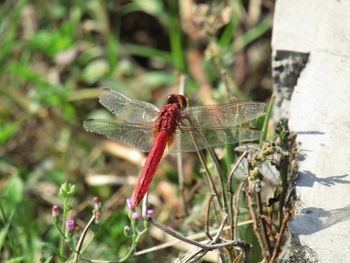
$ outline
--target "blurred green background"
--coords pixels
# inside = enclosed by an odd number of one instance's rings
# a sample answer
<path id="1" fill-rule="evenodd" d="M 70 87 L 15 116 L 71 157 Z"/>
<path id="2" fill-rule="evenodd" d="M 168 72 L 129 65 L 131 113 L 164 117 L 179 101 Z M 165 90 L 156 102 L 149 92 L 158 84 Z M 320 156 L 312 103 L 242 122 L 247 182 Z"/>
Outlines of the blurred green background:
<path id="1" fill-rule="evenodd" d="M 88 0 L 67 1 L 63 0 L 4 0 L 0 7 L 0 200 L 0 262 L 23 256 L 16 262 L 49 262 L 57 246 L 59 233 L 51 226 L 51 206 L 62 204 L 57 194 L 61 184 L 66 181 L 76 184 L 78 190 L 73 204 L 75 208 L 69 216 L 76 220 L 78 226 L 84 227 L 91 214 L 93 196 L 99 196 L 104 204 L 103 217 L 99 226 L 94 226 L 95 236 L 86 252 L 86 256 L 100 259 L 121 257 L 127 249 L 128 241 L 123 234 L 123 229 L 128 223 L 125 207 L 125 199 L 131 196 L 144 156 L 134 150 L 109 141 L 102 137 L 88 133 L 81 126 L 85 119 L 96 116 L 109 118 L 110 114 L 98 102 L 98 89 L 105 87 L 115 89 L 133 98 L 145 100 L 162 107 L 168 94 L 177 93 L 179 76 L 184 73 L 187 77 L 185 93 L 192 105 L 199 105 L 228 102 L 228 98 L 232 96 L 242 99 L 266 100 L 271 95 L 270 44 L 273 1 L 232 1 Z M 169 156 L 159 168 L 161 176 L 152 187 L 155 196 L 149 199 L 162 221 L 178 230 L 185 219 L 173 213 L 179 205 L 175 157 Z M 198 173 L 199 163 L 191 154 L 185 164 L 186 184 L 188 191 L 194 188 L 200 179 Z M 157 262 L 170 262 L 169 258 L 178 254 L 177 249 L 171 248 L 131 259 L 130 262 L 149 262 L 157 258 Z M 149 233 L 139 245 L 139 249 L 150 247 L 159 243 L 160 239 Z M 181 230 L 185 232 L 202 230 L 200 225 L 193 222 L 187 226 L 182 226 Z"/>

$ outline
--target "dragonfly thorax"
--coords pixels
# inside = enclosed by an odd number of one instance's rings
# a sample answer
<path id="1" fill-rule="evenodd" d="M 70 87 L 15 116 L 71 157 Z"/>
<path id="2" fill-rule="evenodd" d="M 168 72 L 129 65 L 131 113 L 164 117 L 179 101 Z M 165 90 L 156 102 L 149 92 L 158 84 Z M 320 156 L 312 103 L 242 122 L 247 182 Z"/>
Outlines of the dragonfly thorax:
<path id="1" fill-rule="evenodd" d="M 170 135 L 174 134 L 179 122 L 181 116 L 180 113 L 180 108 L 178 104 L 168 104 L 163 107 L 160 111 L 155 125 L 156 133 L 162 130 L 167 132 L 169 136 Z"/>

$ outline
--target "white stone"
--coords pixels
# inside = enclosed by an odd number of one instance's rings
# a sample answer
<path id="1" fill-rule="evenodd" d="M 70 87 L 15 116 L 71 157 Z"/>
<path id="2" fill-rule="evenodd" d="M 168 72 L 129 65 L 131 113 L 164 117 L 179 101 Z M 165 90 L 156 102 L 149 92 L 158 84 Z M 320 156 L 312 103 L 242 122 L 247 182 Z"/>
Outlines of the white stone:
<path id="1" fill-rule="evenodd" d="M 289 127 L 298 134 L 297 139 L 300 144 L 300 152 L 303 158 L 300 162 L 300 178 L 297 184 L 297 194 L 301 202 L 302 210 L 289 225 L 292 231 L 298 234 L 301 244 L 309 247 L 317 253 L 319 261 L 323 263 L 336 262 L 350 262 L 349 254 L 350 250 L 350 120 L 350 1 L 316 0 L 278 0 L 276 7 L 272 45 L 274 50 L 286 50 L 310 53 L 309 61 L 300 76 L 291 99 L 290 108 Z"/>

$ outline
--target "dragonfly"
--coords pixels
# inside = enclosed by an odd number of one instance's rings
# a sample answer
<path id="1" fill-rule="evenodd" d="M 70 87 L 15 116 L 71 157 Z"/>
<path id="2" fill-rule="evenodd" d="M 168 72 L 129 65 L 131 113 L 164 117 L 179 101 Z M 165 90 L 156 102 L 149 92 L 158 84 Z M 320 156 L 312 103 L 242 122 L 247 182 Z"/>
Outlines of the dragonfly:
<path id="1" fill-rule="evenodd" d="M 187 100 L 183 95 L 175 94 L 168 95 L 165 107 L 160 108 L 148 102 L 130 98 L 123 94 L 108 88 L 103 88 L 100 92 L 99 101 L 105 107 L 116 117 L 112 120 L 102 119 L 88 119 L 82 124 L 87 131 L 96 133 L 136 148 L 141 151 L 149 153 L 139 177 L 134 194 L 133 203 L 134 208 L 139 204 L 148 190 L 167 145 L 170 153 L 185 152 L 193 152 L 224 145 L 260 139 L 261 132 L 255 129 L 239 127 L 244 123 L 251 121 L 264 114 L 265 103 L 250 101 L 234 102 L 218 105 L 199 106 L 187 107 Z"/>

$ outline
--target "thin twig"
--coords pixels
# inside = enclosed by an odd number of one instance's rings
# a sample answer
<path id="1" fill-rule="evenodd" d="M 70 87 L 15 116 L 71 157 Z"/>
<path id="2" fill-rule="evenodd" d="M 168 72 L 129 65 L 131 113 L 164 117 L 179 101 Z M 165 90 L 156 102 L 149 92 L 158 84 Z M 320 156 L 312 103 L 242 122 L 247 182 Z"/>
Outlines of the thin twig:
<path id="1" fill-rule="evenodd" d="M 197 251 L 191 255 L 186 259 L 185 259 L 184 263 L 192 263 L 196 262 L 204 257 L 208 251 L 204 249 L 201 249 L 195 248 L 199 251 Z"/>
<path id="2" fill-rule="evenodd" d="M 234 221 L 233 232 L 233 240 L 236 240 L 237 238 L 237 228 L 240 224 L 238 223 L 238 219 L 240 203 L 240 198 L 242 190 L 245 184 L 245 182 L 240 182 L 237 188 L 235 196 L 235 205 L 234 205 L 236 208 L 234 212 L 234 218 L 233 223 Z"/>
<path id="3" fill-rule="evenodd" d="M 84 240 L 86 236 L 87 232 L 95 220 L 95 215 L 93 214 L 87 225 L 85 227 L 81 235 L 76 248 L 76 253 L 73 262 L 77 263 L 78 261 L 79 256 Z"/>
<path id="4" fill-rule="evenodd" d="M 147 220 L 155 226 L 164 232 L 182 241 L 195 246 L 205 249 L 207 248 L 207 246 L 199 242 L 194 241 L 185 237 L 164 225 L 161 224 L 151 217 L 148 217 Z"/>
<path id="5" fill-rule="evenodd" d="M 119 263 L 124 262 L 129 259 L 129 258 L 136 249 L 136 247 L 140 239 L 148 230 L 148 228 L 146 227 L 140 232 L 137 230 L 135 225 L 133 228 L 132 226 L 133 232 L 133 238 L 131 246 L 129 249 L 124 257 L 120 259 L 106 260 L 99 260 L 94 259 L 82 258 L 82 261 L 86 261 L 92 263 Z"/>
<path id="6" fill-rule="evenodd" d="M 245 249 L 250 247 L 250 244 L 247 243 L 243 241 L 237 240 L 233 240 L 223 243 L 206 245 L 202 243 L 194 241 L 185 237 L 171 229 L 163 225 L 155 220 L 151 217 L 148 217 L 148 221 L 161 230 L 174 237 L 182 241 L 187 243 L 201 248 L 209 251 L 214 250 L 220 248 L 228 247 L 232 246 L 242 248 L 240 249 Z"/>
<path id="7" fill-rule="evenodd" d="M 220 236 L 222 233 L 224 229 L 224 227 L 228 218 L 228 213 L 223 212 L 225 213 L 224 214 L 223 219 L 218 231 L 211 242 L 210 243 L 210 244 L 214 244 L 218 242 L 220 238 Z M 222 249 L 219 249 L 219 255 L 221 259 L 221 262 L 225 262 L 225 259 Z"/>
<path id="8" fill-rule="evenodd" d="M 261 193 L 260 191 L 255 194 L 257 202 L 258 219 L 260 223 L 259 223 L 262 228 L 262 234 L 263 240 L 267 249 L 269 259 L 271 256 L 271 248 L 268 237 L 265 223 L 263 221 L 262 216 L 263 214 L 261 197 Z"/>
<path id="9" fill-rule="evenodd" d="M 219 175 L 219 178 L 221 189 L 223 204 L 223 206 L 224 212 L 228 213 L 227 198 L 226 199 L 225 183 L 224 185 L 225 179 L 225 175 L 217 157 L 214 151 L 213 152 L 213 148 L 209 147 L 208 150 L 209 153 L 214 163 Z"/>
<path id="10" fill-rule="evenodd" d="M 266 263 L 267 261 L 268 263 L 268 258 L 266 252 L 268 250 L 265 244 L 261 235 L 259 221 L 255 212 L 256 208 L 256 203 L 255 205 L 252 197 L 252 193 L 249 192 L 249 190 L 247 190 L 246 193 L 248 201 L 248 205 L 249 209 L 253 222 L 254 227 L 254 231 L 258 240 L 260 246 L 262 251 L 262 255 Z"/>
<path id="11" fill-rule="evenodd" d="M 148 191 L 147 191 L 143 199 L 142 208 L 142 217 L 145 218 L 148 216 L 147 213 L 148 196 Z"/>
<path id="12" fill-rule="evenodd" d="M 178 172 L 179 190 L 184 209 L 185 215 L 188 215 L 188 210 L 187 208 L 185 195 L 184 188 L 184 182 L 183 165 L 182 152 L 180 151 L 178 151 L 177 156 L 177 168 Z M 178 91 L 180 95 L 184 95 L 184 92 L 186 83 L 186 79 L 187 79 L 186 75 L 181 75 L 179 80 L 179 84 Z M 179 141 L 180 147 L 181 149 L 181 141 Z"/>
<path id="13" fill-rule="evenodd" d="M 237 206 L 234 206 L 233 201 L 234 193 L 232 187 L 232 180 L 234 173 L 238 167 L 241 162 L 248 152 L 246 151 L 244 151 L 236 162 L 234 166 L 232 168 L 227 180 L 229 199 L 229 210 L 231 217 L 231 239 L 235 240 L 234 239 L 236 238 L 235 233 L 235 227 L 236 223 L 235 221 L 236 217 L 234 216 L 235 212 L 235 211 L 239 209 L 238 204 Z"/>
<path id="14" fill-rule="evenodd" d="M 183 74 L 182 74 L 179 79 L 179 93 L 180 95 L 184 95 L 184 92 L 186 84 L 187 76 Z"/>
<path id="15" fill-rule="evenodd" d="M 136 256 L 152 252 L 162 249 L 172 246 L 176 245 L 178 243 L 182 241 L 177 239 L 162 244 L 160 245 L 149 248 L 139 251 L 136 252 L 132 255 Z M 198 233 L 187 237 L 188 239 L 195 240 L 204 238 L 206 235 L 205 231 L 201 233 Z M 251 220 L 247 220 L 249 221 L 245 221 L 238 224 L 238 226 L 242 226 L 251 224 L 254 222 Z M 212 235 L 217 233 L 219 229 L 214 229 L 209 232 L 211 236 Z M 226 226 L 224 229 L 224 231 L 228 230 L 230 227 L 231 226 Z"/>
<path id="16" fill-rule="evenodd" d="M 229 188 L 229 192 L 233 192 L 232 189 L 232 179 L 235 171 L 238 167 L 241 162 L 246 155 L 247 155 L 248 151 L 244 151 L 239 158 L 235 164 L 232 168 L 228 177 L 228 180 L 227 180 Z"/>
<path id="17" fill-rule="evenodd" d="M 203 156 L 203 154 L 199 149 L 198 145 L 195 138 L 194 137 L 193 132 L 191 132 L 192 139 L 196 148 L 196 151 L 200 161 L 206 172 L 207 177 L 212 189 L 211 189 L 215 194 L 217 196 L 217 200 L 221 208 L 223 207 L 219 194 L 215 186 L 215 184 L 212 176 L 210 171 L 209 170 L 208 166 L 207 166 Z"/>
<path id="18" fill-rule="evenodd" d="M 286 212 L 286 214 L 282 222 L 280 230 L 278 234 L 277 239 L 274 250 L 272 256 L 270 260 L 270 263 L 274 263 L 279 253 L 281 243 L 284 232 L 287 226 L 287 223 L 292 215 L 292 213 L 290 209 L 287 209 Z"/>
<path id="19" fill-rule="evenodd" d="M 217 191 L 210 172 L 199 149 L 197 142 L 194 136 L 193 132 L 191 132 L 191 136 L 193 141 L 196 148 L 196 151 L 198 155 L 202 165 L 205 169 L 212 185 L 214 191 L 218 198 L 218 201 L 221 207 L 227 214 L 228 210 L 226 196 L 224 184 L 224 175 L 216 155 L 203 134 L 195 127 L 197 127 L 194 122 L 190 117 L 186 117 L 187 120 L 192 126 L 197 133 L 199 137 L 203 140 L 208 147 L 207 149 L 209 152 L 217 170 L 219 174 L 220 185 L 221 189 L 222 197 L 222 203 Z"/>
<path id="20" fill-rule="evenodd" d="M 228 216 L 227 212 L 226 214 L 225 214 L 220 227 L 219 226 L 219 231 L 217 232 L 215 236 L 211 242 L 211 244 L 215 244 L 218 241 L 221 234 L 223 230 L 227 220 Z"/>
<path id="21" fill-rule="evenodd" d="M 205 232 L 207 236 L 210 240 L 214 240 L 213 239 L 210 234 L 209 230 L 210 220 L 210 205 L 212 201 L 212 199 L 216 196 L 212 194 L 209 197 L 207 209 L 206 215 Z"/>

